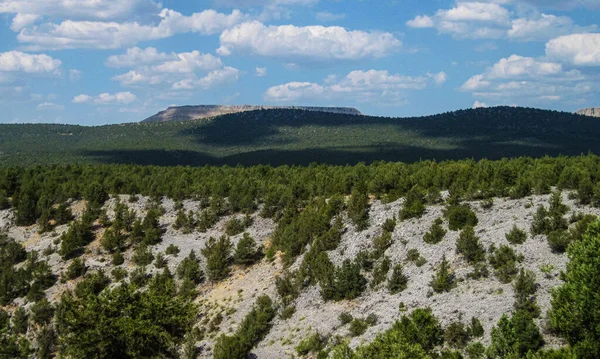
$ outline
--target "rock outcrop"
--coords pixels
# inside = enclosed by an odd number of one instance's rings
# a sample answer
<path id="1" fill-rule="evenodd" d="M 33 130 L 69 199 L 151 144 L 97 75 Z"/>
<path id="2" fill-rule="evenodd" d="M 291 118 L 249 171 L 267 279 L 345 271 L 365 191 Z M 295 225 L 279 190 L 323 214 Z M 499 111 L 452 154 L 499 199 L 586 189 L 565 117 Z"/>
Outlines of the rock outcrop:
<path id="1" fill-rule="evenodd" d="M 576 114 L 594 117 L 600 117 L 600 107 L 595 107 L 597 108 L 591 108 L 581 109 L 577 111 L 576 110 Z"/>
<path id="2" fill-rule="evenodd" d="M 278 109 L 295 109 L 307 111 L 316 111 L 340 114 L 353 115 L 362 115 L 362 113 L 355 108 L 333 107 L 314 107 L 292 106 L 271 106 L 249 105 L 198 105 L 194 106 L 186 106 L 170 107 L 142 121 L 143 122 L 155 122 L 184 121 L 205 118 L 234 113 L 257 110 Z"/>

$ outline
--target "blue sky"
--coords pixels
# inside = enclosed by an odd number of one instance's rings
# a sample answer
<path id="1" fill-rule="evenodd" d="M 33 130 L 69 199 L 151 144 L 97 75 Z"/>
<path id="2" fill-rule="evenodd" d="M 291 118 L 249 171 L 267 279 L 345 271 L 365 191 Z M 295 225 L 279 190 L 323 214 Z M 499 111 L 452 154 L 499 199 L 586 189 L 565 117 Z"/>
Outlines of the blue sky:
<path id="1" fill-rule="evenodd" d="M 352 106 L 367 114 L 389 116 L 417 116 L 480 106 L 515 105 L 572 111 L 582 107 L 600 106 L 600 0 L 434 0 L 430 1 L 408 0 L 210 0 L 206 1 L 156 0 L 0 0 L 0 123 L 38 122 L 95 125 L 139 121 L 171 105 L 202 104 L 240 104 Z"/>

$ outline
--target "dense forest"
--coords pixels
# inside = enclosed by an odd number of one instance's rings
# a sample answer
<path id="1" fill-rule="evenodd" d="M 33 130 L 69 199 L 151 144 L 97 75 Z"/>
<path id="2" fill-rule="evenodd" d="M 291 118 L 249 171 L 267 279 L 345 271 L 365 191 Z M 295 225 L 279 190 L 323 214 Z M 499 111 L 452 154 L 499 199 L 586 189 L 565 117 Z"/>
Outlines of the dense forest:
<path id="1" fill-rule="evenodd" d="M 264 110 L 247 112 L 194 121 L 158 123 L 136 123 L 94 127 L 42 124 L 0 125 L 0 165 L 65 164 L 90 164 L 195 165 L 307 165 L 313 162 L 341 165 L 380 160 L 412 162 L 421 160 L 498 159 L 505 157 L 557 155 L 576 155 L 600 151 L 596 134 L 600 132 L 600 123 L 597 119 L 568 113 L 525 108 L 496 107 L 452 112 L 420 118 L 391 118 L 335 114 L 295 110 Z"/>
<path id="2" fill-rule="evenodd" d="M 491 331 L 489 346 L 473 339 L 483 336 L 478 318 L 443 326 L 429 308 L 416 308 L 405 314 L 372 342 L 353 347 L 343 338 L 328 338 L 316 332 L 297 344 L 296 355 L 339 358 L 600 358 L 600 325 L 599 274 L 600 224 L 594 215 L 574 215 L 569 219 L 560 191 L 569 191 L 577 204 L 600 207 L 600 156 L 584 155 L 575 157 L 516 158 L 499 160 L 425 161 L 410 164 L 381 162 L 352 166 L 312 165 L 305 167 L 282 166 L 226 167 L 169 167 L 126 165 L 62 165 L 0 168 L 0 209 L 14 214 L 15 226 L 32 228 L 38 233 L 50 233 L 60 226 L 68 227 L 54 239 L 57 253 L 68 266 L 63 273 L 53 273 L 44 257 L 51 254 L 25 250 L 23 244 L 2 233 L 0 239 L 0 358 L 52 358 L 55 354 L 67 358 L 194 358 L 199 354 L 195 342 L 214 336 L 213 358 L 245 358 L 269 332 L 275 318 L 291 318 L 295 309 L 293 304 L 302 292 L 316 286 L 324 302 L 350 301 L 360 297 L 369 287 L 381 286 L 394 296 L 405 291 L 409 278 L 401 264 L 392 265 L 386 253 L 398 222 L 420 219 L 431 205 L 444 206 L 444 213 L 423 237 L 424 242 L 435 246 L 449 231 L 460 232 L 455 251 L 474 269 L 467 277 L 475 281 L 491 276 L 514 287 L 514 311 L 503 316 Z M 518 199 L 533 195 L 550 195 L 549 206 L 538 206 L 530 231 L 532 235 L 545 235 L 553 252 L 567 252 L 570 261 L 561 277 L 564 284 L 552 292 L 552 309 L 542 314 L 536 300 L 537 287 L 533 273 L 518 267 L 524 259 L 509 245 L 484 249 L 474 229 L 479 220 L 468 203 L 474 199 L 491 208 L 495 198 Z M 216 336 L 214 329 L 224 319 L 216 316 L 208 320 L 197 300 L 199 284 L 222 282 L 231 276 L 233 266 L 248 267 L 262 261 L 273 261 L 280 256 L 286 271 L 276 279 L 276 296 L 259 295 L 234 331 Z M 172 244 L 161 254 L 150 250 L 164 239 L 164 228 L 159 224 L 164 196 L 176 201 L 177 217 L 173 226 L 178 231 L 199 233 L 209 231 L 222 216 L 241 215 L 227 221 L 224 235 L 209 239 L 204 246 L 187 254 L 172 273 L 166 265 L 166 256 L 177 256 L 179 248 Z M 395 217 L 385 221 L 370 249 L 335 266 L 327 253 L 339 247 L 346 216 L 357 232 L 366 229 L 370 224 L 369 209 L 373 200 L 389 203 L 403 197 L 402 206 Z M 458 282 L 446 257 L 442 258 L 429 285 L 432 296 L 453 291 Z M 267 218 L 277 224 L 267 247 L 245 232 L 236 245 L 229 239 L 251 227 L 253 218 Z M 88 271 L 83 254 L 101 231 L 99 252 L 112 262 L 112 272 Z M 143 218 L 118 201 L 109 217 L 104 205 L 118 194 L 128 195 L 132 203 L 146 196 L 149 200 Z M 354 318 L 344 312 L 339 320 L 358 336 L 377 323 L 377 317 Z M 544 349 L 544 339 L 536 322 L 546 316 L 547 330 L 565 341 L 563 348 Z M 76 283 L 55 301 L 48 301 L 47 290 L 59 282 Z M 526 242 L 528 234 L 516 227 L 505 237 L 511 245 Z M 84 199 L 85 210 L 76 217 L 68 203 Z M 181 201 L 192 199 L 200 204 L 196 211 L 185 211 Z M 413 250 L 406 259 L 420 267 L 424 259 Z M 124 253 L 131 253 L 132 273 L 123 268 Z M 157 269 L 151 276 L 145 269 L 151 265 Z M 300 263 L 290 270 L 299 257 Z"/>

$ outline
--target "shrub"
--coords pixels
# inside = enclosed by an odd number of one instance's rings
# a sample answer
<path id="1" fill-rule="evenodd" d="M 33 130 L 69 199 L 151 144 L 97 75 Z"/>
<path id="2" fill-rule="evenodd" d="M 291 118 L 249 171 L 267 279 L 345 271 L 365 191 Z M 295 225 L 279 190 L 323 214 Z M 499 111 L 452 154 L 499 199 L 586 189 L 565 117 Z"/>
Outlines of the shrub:
<path id="1" fill-rule="evenodd" d="M 412 218 L 420 218 L 425 212 L 424 196 L 422 192 L 419 188 L 415 186 L 407 193 L 405 199 L 403 207 L 400 211 L 399 216 L 400 220 L 404 220 Z"/>
<path id="2" fill-rule="evenodd" d="M 465 226 L 469 226 L 474 227 L 478 224 L 478 220 L 476 215 L 471 209 L 471 208 L 465 205 L 451 205 L 446 208 L 444 214 L 449 222 L 449 229 L 455 231 L 462 230 Z"/>
<path id="3" fill-rule="evenodd" d="M 301 356 L 306 355 L 310 353 L 314 353 L 318 352 L 324 348 L 326 344 L 326 339 L 317 332 L 306 338 L 300 342 L 296 348 L 296 352 Z"/>
<path id="4" fill-rule="evenodd" d="M 469 226 L 465 226 L 461 232 L 457 241 L 456 248 L 456 252 L 463 255 L 468 262 L 472 264 L 481 262 L 481 261 L 485 260 L 485 250 L 479 239 L 475 234 L 473 227 Z"/>
<path id="5" fill-rule="evenodd" d="M 433 290 L 438 293 L 445 292 L 449 291 L 456 286 L 454 273 L 451 272 L 449 263 L 445 256 L 444 256 L 430 284 Z"/>
<path id="6" fill-rule="evenodd" d="M 344 325 L 349 323 L 354 319 L 353 317 L 350 313 L 346 312 L 342 312 L 339 316 L 339 319 L 343 326 Z"/>
<path id="7" fill-rule="evenodd" d="M 150 278 L 150 275 L 146 273 L 145 269 L 142 267 L 137 267 L 137 268 L 133 270 L 129 276 L 130 280 L 130 283 L 139 288 L 141 288 L 145 286 L 148 282 Z"/>
<path id="8" fill-rule="evenodd" d="M 545 207 L 541 205 L 539 205 L 534 216 L 531 227 L 531 231 L 532 235 L 538 235 L 548 233 L 550 229 L 550 222 L 547 217 L 548 213 Z"/>
<path id="9" fill-rule="evenodd" d="M 74 291 L 78 298 L 82 298 L 90 296 L 96 296 L 104 290 L 110 283 L 110 279 L 105 275 L 103 271 L 99 271 L 94 273 L 90 274 L 89 273 L 85 276 L 83 281 L 79 282 L 76 286 Z"/>
<path id="10" fill-rule="evenodd" d="M 486 349 L 484 345 L 480 342 L 473 342 L 467 346 L 466 351 L 465 349 L 468 358 L 471 359 L 483 359 L 485 356 L 485 351 Z"/>
<path id="11" fill-rule="evenodd" d="M 393 269 L 392 275 L 388 283 L 388 289 L 391 294 L 396 294 L 401 292 L 407 288 L 408 282 L 408 278 L 403 272 L 403 268 L 401 264 L 397 264 Z"/>
<path id="12" fill-rule="evenodd" d="M 176 256 L 179 254 L 180 250 L 176 245 L 172 244 L 171 244 L 166 248 L 165 253 L 168 255 Z"/>
<path id="13" fill-rule="evenodd" d="M 113 269 L 112 268 L 111 274 L 115 280 L 116 281 L 120 281 L 127 277 L 128 273 L 125 269 L 118 267 Z"/>
<path id="14" fill-rule="evenodd" d="M 450 346 L 456 348 L 464 348 L 470 339 L 468 331 L 465 327 L 463 323 L 459 322 L 453 322 L 445 329 L 444 334 L 444 341 Z"/>
<path id="15" fill-rule="evenodd" d="M 373 273 L 373 278 L 371 282 L 371 287 L 376 287 L 387 279 L 387 275 L 391 267 L 391 261 L 386 255 L 375 267 Z"/>
<path id="16" fill-rule="evenodd" d="M 84 275 L 87 269 L 83 260 L 76 258 L 71 263 L 68 267 L 66 272 L 65 275 L 67 279 L 74 279 Z"/>
<path id="17" fill-rule="evenodd" d="M 374 238 L 373 243 L 374 250 L 373 257 L 378 258 L 385 253 L 386 250 L 391 246 L 392 242 L 392 234 L 389 232 L 383 232 L 381 235 Z"/>
<path id="18" fill-rule="evenodd" d="M 471 324 L 468 330 L 469 332 L 470 337 L 477 338 L 483 337 L 484 335 L 484 329 L 479 319 L 475 317 L 472 317 L 471 322 Z"/>
<path id="19" fill-rule="evenodd" d="M 351 336 L 354 337 L 359 336 L 365 333 L 369 326 L 367 322 L 365 321 L 366 320 L 354 318 L 350 324 L 349 331 Z"/>
<path id="20" fill-rule="evenodd" d="M 19 307 L 14 313 L 12 317 L 12 331 L 16 334 L 26 334 L 28 329 L 28 318 L 29 316 L 27 312 L 23 307 Z"/>
<path id="21" fill-rule="evenodd" d="M 553 231 L 548 234 L 548 243 L 553 252 L 558 253 L 564 253 L 567 249 L 571 241 L 571 237 L 568 231 L 562 230 Z"/>
<path id="22" fill-rule="evenodd" d="M 176 272 L 179 279 L 184 280 L 189 280 L 196 284 L 201 283 L 204 279 L 204 275 L 200 267 L 198 260 L 194 251 L 192 250 L 188 256 L 181 261 L 177 268 Z"/>
<path id="23" fill-rule="evenodd" d="M 523 244 L 527 239 L 527 233 L 519 228 L 515 224 L 513 227 L 505 236 L 508 242 L 512 244 Z"/>
<path id="24" fill-rule="evenodd" d="M 507 283 L 511 282 L 518 272 L 517 263 L 523 260 L 522 256 L 518 256 L 512 248 L 506 245 L 503 245 L 497 248 L 493 245 L 491 246 L 489 260 L 490 264 L 495 271 L 494 272 L 495 276 L 503 283 Z"/>
<path id="25" fill-rule="evenodd" d="M 436 244 L 442 241 L 447 232 L 442 226 L 443 222 L 441 218 L 437 218 L 432 225 L 427 233 L 423 237 L 424 242 L 428 244 Z"/>
<path id="26" fill-rule="evenodd" d="M 234 263 L 240 265 L 246 266 L 254 264 L 260 257 L 261 251 L 257 248 L 255 240 L 247 233 L 244 233 L 243 237 L 238 243 L 234 255 Z"/>
<path id="27" fill-rule="evenodd" d="M 160 269 L 167 267 L 168 261 L 165 257 L 162 252 L 158 252 L 156 256 L 154 262 L 154 264 L 155 268 Z"/>
<path id="28" fill-rule="evenodd" d="M 133 263 L 134 263 L 139 266 L 146 266 L 150 264 L 151 264 L 154 259 L 154 255 L 152 253 L 150 249 L 147 245 L 141 244 L 134 252 L 132 258 Z"/>
<path id="29" fill-rule="evenodd" d="M 340 268 L 336 268 L 334 286 L 335 290 L 334 299 L 337 300 L 345 299 L 350 300 L 354 299 L 361 295 L 365 289 L 367 281 L 360 272 L 360 266 L 356 263 L 349 260 L 345 260 Z"/>
<path id="30" fill-rule="evenodd" d="M 212 281 L 218 281 L 227 278 L 231 270 L 232 259 L 231 252 L 233 246 L 228 236 L 222 236 L 217 240 L 212 236 L 201 251 L 206 259 L 206 268 L 208 279 Z"/>
<path id="31" fill-rule="evenodd" d="M 299 293 L 298 287 L 294 281 L 294 276 L 289 272 L 285 272 L 285 273 L 277 277 L 275 282 L 276 290 L 285 306 L 289 304 L 298 297 Z"/>
<path id="32" fill-rule="evenodd" d="M 112 259 L 112 264 L 116 266 L 122 265 L 124 262 L 124 257 L 120 251 L 117 251 L 113 254 Z"/>
<path id="33" fill-rule="evenodd" d="M 36 302 L 31 308 L 31 318 L 33 323 L 41 325 L 49 323 L 52 318 L 54 314 L 54 307 L 50 304 L 46 298 L 42 298 L 42 299 Z"/>
<path id="34" fill-rule="evenodd" d="M 280 316 L 281 319 L 284 320 L 290 319 L 294 314 L 296 311 L 296 310 L 295 306 L 291 305 L 286 307 L 281 311 Z"/>
<path id="35" fill-rule="evenodd" d="M 396 222 L 395 218 L 389 218 L 383 223 L 382 228 L 382 230 L 385 232 L 390 232 L 390 233 L 394 231 L 397 223 Z"/>
<path id="36" fill-rule="evenodd" d="M 227 222 L 225 226 L 226 234 L 230 236 L 234 236 L 241 233 L 245 230 L 245 227 L 242 220 L 237 218 L 232 218 Z"/>

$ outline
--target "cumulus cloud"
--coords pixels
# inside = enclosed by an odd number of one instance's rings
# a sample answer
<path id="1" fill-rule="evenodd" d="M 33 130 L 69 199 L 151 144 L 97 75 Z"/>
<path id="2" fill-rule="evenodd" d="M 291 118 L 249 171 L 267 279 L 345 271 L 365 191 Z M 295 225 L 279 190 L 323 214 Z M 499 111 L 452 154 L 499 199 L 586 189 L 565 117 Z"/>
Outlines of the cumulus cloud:
<path id="1" fill-rule="evenodd" d="M 0 13 L 13 13 L 22 18 L 25 15 L 36 15 L 50 17 L 59 17 L 106 20 L 111 19 L 121 19 L 148 14 L 154 14 L 158 12 L 161 7 L 159 3 L 152 0 L 79 0 L 75 1 L 71 0 L 3 0 L 0 4 Z"/>
<path id="2" fill-rule="evenodd" d="M 447 34 L 459 39 L 500 39 L 505 38 L 520 41 L 544 41 L 557 36 L 581 32 L 597 31 L 596 25 L 582 27 L 576 25 L 570 17 L 540 13 L 536 10 L 511 12 L 505 6 L 510 4 L 515 5 L 518 1 L 504 0 L 497 0 L 463 1 L 459 0 L 452 9 L 440 9 L 433 16 L 419 15 L 405 24 L 412 28 L 435 28 L 440 34 Z M 512 17 L 516 14 L 528 14 L 520 17 Z"/>
<path id="3" fill-rule="evenodd" d="M 295 62 L 302 61 L 354 60 L 366 58 L 378 58 L 386 56 L 398 50 L 401 46 L 401 41 L 390 33 L 380 32 L 349 31 L 341 27 L 334 27 L 312 26 L 300 27 L 292 25 L 278 26 L 267 26 L 257 21 L 243 23 L 223 32 L 220 38 L 221 46 L 217 53 L 226 56 L 236 51 L 241 52 L 249 52 L 256 55 L 283 58 L 294 58 Z"/>
<path id="4" fill-rule="evenodd" d="M 475 101 L 472 107 L 473 109 L 482 108 L 487 108 L 488 106 L 487 104 L 479 101 Z"/>
<path id="5" fill-rule="evenodd" d="M 397 74 L 391 74 L 385 70 L 374 70 L 364 71 L 358 70 L 351 72 L 340 80 L 333 75 L 329 76 L 322 84 L 307 82 L 292 82 L 272 87 L 267 90 L 264 97 L 266 101 L 281 102 L 294 102 L 345 99 L 350 99 L 361 102 L 373 102 L 403 103 L 403 94 L 408 91 L 415 90 L 422 90 L 433 85 L 442 85 L 448 77 L 442 72 L 434 74 L 430 73 L 416 77 Z"/>
<path id="6" fill-rule="evenodd" d="M 261 77 L 263 77 L 267 75 L 267 68 L 265 67 L 257 67 L 255 68 L 256 76 Z"/>
<path id="7" fill-rule="evenodd" d="M 546 54 L 549 58 L 574 65 L 585 66 L 600 66 L 600 34 L 587 33 L 585 34 L 577 34 L 566 36 L 562 36 L 549 41 L 546 45 Z"/>
<path id="8" fill-rule="evenodd" d="M 587 77 L 578 70 L 565 70 L 561 64 L 517 55 L 513 55 L 509 57 L 501 59 L 483 73 L 473 76 L 462 85 L 460 90 L 464 92 L 471 92 L 476 98 L 492 98 L 496 103 L 500 99 L 505 102 L 510 103 L 528 101 L 556 101 L 560 99 L 574 99 L 596 92 L 599 88 L 592 79 Z"/>
<path id="9" fill-rule="evenodd" d="M 197 51 L 167 54 L 150 47 L 143 49 L 135 47 L 127 50 L 124 54 L 110 56 L 105 65 L 118 68 L 125 67 L 134 67 L 129 71 L 123 74 L 112 77 L 112 80 L 117 81 L 123 86 L 157 85 L 166 84 L 177 90 L 185 89 L 186 90 L 198 88 L 206 89 L 218 85 L 236 81 L 239 77 L 239 70 L 229 67 L 225 67 L 220 58 L 210 54 L 204 54 Z"/>
<path id="10" fill-rule="evenodd" d="M 187 16 L 172 10 L 164 9 L 159 13 L 160 23 L 153 25 L 148 25 L 137 22 L 91 21 L 77 21 L 69 19 L 58 23 L 48 23 L 22 29 L 17 36 L 19 42 L 27 44 L 27 48 L 34 50 L 49 49 L 55 50 L 60 49 L 88 48 L 109 49 L 119 48 L 133 45 L 141 41 L 156 40 L 170 37 L 178 33 L 194 32 L 204 35 L 216 34 L 244 20 L 246 16 L 236 9 L 230 14 L 219 13 L 213 10 L 207 10 Z"/>
<path id="11" fill-rule="evenodd" d="M 7 51 L 9 52 L 0 53 L 0 71 L 9 72 L 43 73 L 58 73 L 62 63 L 61 61 L 44 54 L 30 54 L 17 51 Z"/>
<path id="12" fill-rule="evenodd" d="M 136 100 L 136 96 L 130 92 L 119 92 L 114 94 L 106 93 L 102 93 L 97 96 L 91 96 L 86 94 L 82 94 L 78 95 L 73 98 L 72 102 L 78 104 L 89 103 L 101 105 L 122 104 L 128 104 Z"/>
<path id="13" fill-rule="evenodd" d="M 203 89 L 207 89 L 226 84 L 235 82 L 239 79 L 240 71 L 237 69 L 230 67 L 224 67 L 223 69 L 215 70 L 210 72 L 204 77 L 197 79 L 187 79 L 177 82 L 172 85 L 172 89 L 177 90 L 192 90 L 198 88 Z"/>

